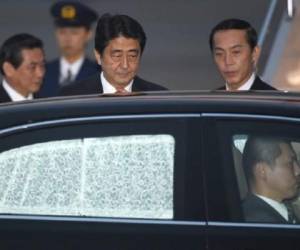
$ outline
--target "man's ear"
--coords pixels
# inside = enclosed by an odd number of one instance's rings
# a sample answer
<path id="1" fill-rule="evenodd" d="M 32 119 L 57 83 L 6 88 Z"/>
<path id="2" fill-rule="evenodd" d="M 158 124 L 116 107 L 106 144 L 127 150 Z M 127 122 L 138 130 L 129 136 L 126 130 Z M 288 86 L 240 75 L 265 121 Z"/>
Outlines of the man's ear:
<path id="1" fill-rule="evenodd" d="M 96 49 L 95 51 L 94 49 L 94 54 L 97 62 L 100 66 L 101 64 L 101 56 Z"/>
<path id="2" fill-rule="evenodd" d="M 262 179 L 266 179 L 269 166 L 264 162 L 260 162 L 256 164 L 255 168 L 255 172 L 256 178 Z"/>
<path id="3" fill-rule="evenodd" d="M 10 77 L 15 71 L 16 70 L 12 64 L 8 62 L 4 62 L 2 68 L 3 66 L 3 70 L 5 75 L 6 76 Z"/>

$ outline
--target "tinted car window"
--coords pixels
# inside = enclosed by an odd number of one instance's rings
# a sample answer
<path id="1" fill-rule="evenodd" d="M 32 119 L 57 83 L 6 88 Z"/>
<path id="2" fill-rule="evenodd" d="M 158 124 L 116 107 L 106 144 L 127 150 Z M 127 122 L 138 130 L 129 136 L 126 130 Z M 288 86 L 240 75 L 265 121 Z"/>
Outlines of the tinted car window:
<path id="1" fill-rule="evenodd" d="M 63 215 L 99 216 L 124 217 L 161 218 L 173 218 L 173 182 L 175 139 L 170 135 L 134 135 L 130 136 L 121 136 L 54 141 L 29 145 L 0 153 L 1 199 L 0 213 L 5 213 Z"/>
<path id="2" fill-rule="evenodd" d="M 239 117 L 239 119 L 219 119 L 216 123 L 212 121 L 209 127 L 218 131 L 216 135 L 210 138 L 211 141 L 215 139 L 217 147 L 214 150 L 222 156 L 221 158 L 211 158 L 211 162 L 214 163 L 215 169 L 218 173 L 218 177 L 212 170 L 208 170 L 211 188 L 209 192 L 217 201 L 211 201 L 212 197 L 208 198 L 210 215 L 210 219 L 217 221 L 261 223 L 267 223 L 292 224 L 288 219 L 288 214 L 291 207 L 293 211 L 299 218 L 298 206 L 299 194 L 297 187 L 299 187 L 299 172 L 298 168 L 299 142 L 300 137 L 299 130 L 299 125 L 297 121 L 290 122 L 283 118 L 282 120 L 262 117 L 254 118 L 248 118 Z M 268 179 L 272 178 L 272 186 L 276 189 L 277 183 L 281 182 L 281 187 L 277 187 L 283 192 L 293 192 L 279 197 L 276 195 L 266 196 L 266 200 L 270 199 L 275 201 L 278 206 L 283 208 L 283 216 L 282 220 L 271 220 L 265 213 L 260 219 L 248 220 L 245 211 L 244 205 L 251 194 L 253 199 L 257 197 L 264 200 L 265 193 L 262 196 L 252 184 L 249 178 L 249 174 L 245 173 L 245 146 L 250 139 L 254 137 L 268 138 L 272 141 L 270 144 L 275 146 L 278 139 L 283 140 L 280 144 L 279 152 L 287 150 L 287 154 L 290 160 L 279 164 L 280 154 L 274 157 L 274 164 L 270 162 L 262 161 L 264 167 L 262 172 L 267 171 L 269 177 L 263 177 Z M 276 177 L 274 170 L 279 168 L 266 168 L 265 165 L 272 166 L 274 165 L 295 166 L 296 171 L 293 170 L 285 175 L 293 175 L 290 179 L 284 182 L 284 173 L 280 174 Z M 218 210 L 215 202 L 224 202 L 226 205 L 223 210 Z M 259 152 L 266 151 L 266 155 L 271 159 L 271 153 L 267 150 L 267 145 L 257 151 Z M 292 191 L 288 190 L 283 191 L 283 185 L 286 189 L 290 189 L 286 183 L 293 183 Z M 219 185 L 212 188 L 213 181 L 218 180 Z M 259 210 L 258 206 L 251 209 L 253 211 Z M 281 147 L 282 142 L 283 144 L 284 150 Z M 254 158 L 252 153 L 250 158 Z"/>
<path id="3" fill-rule="evenodd" d="M 299 191 L 299 181 L 300 169 L 297 155 L 299 155 L 299 144 L 293 141 L 289 138 L 272 135 L 255 134 L 237 135 L 233 136 L 233 155 L 242 203 L 245 222 L 287 223 L 294 224 L 299 223 L 299 213 L 298 209 Z"/>
<path id="4" fill-rule="evenodd" d="M 260 211 L 260 217 L 249 220 L 249 215 L 246 216 L 245 209 L 245 203 L 250 192 L 247 175 L 245 173 L 243 165 L 243 159 L 245 152 L 245 146 L 250 138 L 254 136 L 265 136 L 273 138 L 284 138 L 290 140 L 297 154 L 296 148 L 294 144 L 299 142 L 300 134 L 299 126 L 300 124 L 298 120 L 281 117 L 235 114 L 209 114 L 206 118 L 204 141 L 209 142 L 204 149 L 205 161 L 207 191 L 208 213 L 208 225 L 211 230 L 208 234 L 209 246 L 213 249 L 258 249 L 267 249 L 271 247 L 273 249 L 296 249 L 299 245 L 299 224 L 290 222 L 276 212 L 272 211 L 272 215 Z M 246 210 L 254 213 L 259 211 L 259 205 L 254 205 Z M 288 201 L 289 205 L 300 198 L 296 197 Z M 281 218 L 280 221 L 269 220 L 275 214 L 276 218 Z M 288 207 L 286 207 L 286 216 L 288 213 Z M 296 215 L 297 210 L 293 209 Z M 283 179 L 280 175 L 279 180 Z"/>
<path id="5" fill-rule="evenodd" d="M 203 193 L 199 153 L 201 140 L 198 119 L 191 117 L 177 117 L 159 116 L 155 118 L 151 116 L 136 116 L 132 117 L 126 116 L 90 118 L 45 122 L 9 128 L 1 131 L 0 159 L 3 163 L 0 168 L 1 174 L 0 210 L 2 214 L 56 215 L 139 218 L 172 219 L 203 219 Z"/>

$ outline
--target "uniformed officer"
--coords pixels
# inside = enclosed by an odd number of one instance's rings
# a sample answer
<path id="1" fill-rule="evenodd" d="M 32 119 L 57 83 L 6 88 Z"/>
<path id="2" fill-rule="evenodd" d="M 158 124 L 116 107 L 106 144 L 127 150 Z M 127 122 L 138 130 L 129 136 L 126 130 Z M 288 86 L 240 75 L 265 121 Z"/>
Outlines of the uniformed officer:
<path id="1" fill-rule="evenodd" d="M 96 12 L 87 6 L 75 1 L 59 1 L 52 6 L 50 12 L 54 19 L 55 27 L 56 27 L 55 32 L 57 42 L 61 55 L 61 57 L 47 63 L 46 66 L 46 72 L 43 86 L 39 92 L 39 96 L 42 97 L 56 96 L 61 88 L 75 81 L 82 80 L 99 71 L 99 65 L 95 62 L 88 59 L 85 55 L 85 49 L 87 44 L 91 38 L 92 34 L 91 27 L 92 23 L 95 22 L 98 16 Z"/>

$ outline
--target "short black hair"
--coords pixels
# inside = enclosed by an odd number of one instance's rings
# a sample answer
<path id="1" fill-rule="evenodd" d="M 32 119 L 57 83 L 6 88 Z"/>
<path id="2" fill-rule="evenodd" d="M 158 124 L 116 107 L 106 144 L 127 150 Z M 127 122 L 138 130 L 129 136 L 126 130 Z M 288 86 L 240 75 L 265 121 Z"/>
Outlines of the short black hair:
<path id="1" fill-rule="evenodd" d="M 10 37 L 6 40 L 5 40 L 0 49 L 0 68 L 2 75 L 6 75 L 5 74 L 3 70 L 3 63 L 8 62 L 13 65 L 16 69 L 22 64 L 23 60 L 22 54 L 22 50 L 27 49 L 33 49 L 38 48 L 43 49 L 43 42 L 38 38 L 32 35 L 24 33 L 20 33 L 22 34 L 17 34 Z"/>
<path id="2" fill-rule="evenodd" d="M 215 33 L 219 31 L 232 30 L 230 29 L 245 30 L 246 32 L 246 38 L 249 45 L 252 50 L 257 46 L 258 38 L 256 30 L 252 27 L 250 23 L 244 20 L 238 19 L 226 19 L 217 24 L 212 30 L 210 34 L 209 41 L 209 45 L 212 52 L 214 48 L 213 41 Z"/>
<path id="3" fill-rule="evenodd" d="M 107 13 L 102 15 L 98 21 L 95 34 L 95 50 L 101 55 L 108 44 L 111 40 L 121 36 L 138 40 L 141 48 L 141 54 L 145 48 L 146 40 L 146 35 L 141 25 L 134 19 L 126 15 L 122 15 L 118 14 L 116 15 L 112 15 Z"/>
<path id="4" fill-rule="evenodd" d="M 266 162 L 271 168 L 275 163 L 276 159 L 281 155 L 281 151 L 280 144 L 284 143 L 291 145 L 290 141 L 286 139 L 277 137 L 265 136 L 259 136 L 249 136 L 247 141 L 243 153 L 243 165 L 246 177 L 249 185 L 254 179 L 254 170 L 256 165 L 260 162 Z"/>

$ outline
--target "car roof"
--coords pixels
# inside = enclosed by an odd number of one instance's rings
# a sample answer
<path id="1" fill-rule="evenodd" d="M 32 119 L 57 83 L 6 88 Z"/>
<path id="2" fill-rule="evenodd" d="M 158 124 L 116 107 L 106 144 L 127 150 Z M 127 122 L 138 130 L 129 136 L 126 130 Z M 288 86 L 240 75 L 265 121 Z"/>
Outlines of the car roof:
<path id="1" fill-rule="evenodd" d="M 112 95 L 91 95 L 59 97 L 38 99 L 30 101 L 5 103 L 0 105 L 1 128 L 18 124 L 55 119 L 60 119 L 72 117 L 135 114 L 184 113 L 226 113 L 249 114 L 272 115 L 281 115 L 293 117 L 300 117 L 300 93 L 292 92 L 268 91 L 229 92 L 223 91 L 160 91 L 162 92 L 135 93 L 120 96 Z"/>

